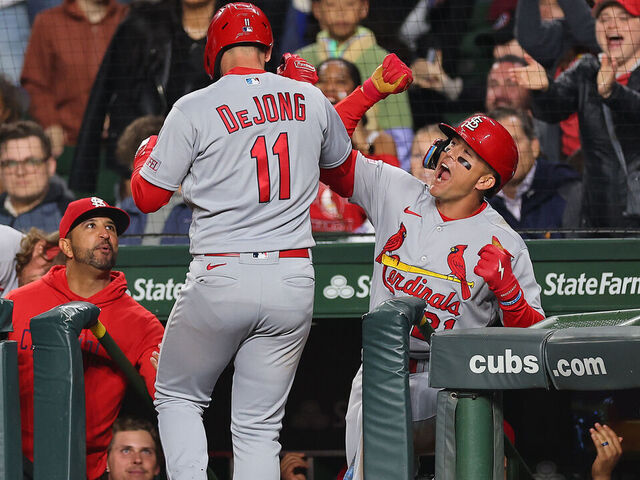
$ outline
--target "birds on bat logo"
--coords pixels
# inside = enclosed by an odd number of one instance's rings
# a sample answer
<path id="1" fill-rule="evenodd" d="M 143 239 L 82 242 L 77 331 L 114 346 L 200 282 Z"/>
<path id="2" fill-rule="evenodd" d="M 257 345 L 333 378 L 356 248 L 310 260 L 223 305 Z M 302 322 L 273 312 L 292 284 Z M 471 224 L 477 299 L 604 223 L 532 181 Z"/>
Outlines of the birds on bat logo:
<path id="1" fill-rule="evenodd" d="M 461 294 L 464 301 L 470 298 L 470 288 L 466 278 L 466 266 L 463 254 L 467 247 L 467 245 L 455 245 L 450 248 L 450 252 L 447 257 L 447 264 L 451 270 L 451 274 L 458 278 L 460 280 L 461 290 Z"/>
<path id="2" fill-rule="evenodd" d="M 463 300 L 469 299 L 471 295 L 470 289 L 474 287 L 474 281 L 467 281 L 466 263 L 463 255 L 468 245 L 459 244 L 451 247 L 446 260 L 451 273 L 447 274 L 437 272 L 415 265 L 411 265 L 402 261 L 400 257 L 396 252 L 403 244 L 407 236 L 407 228 L 401 222 L 398 231 L 391 235 L 376 258 L 376 262 L 383 265 L 382 277 L 384 286 L 394 295 L 401 292 L 414 296 L 422 297 L 429 292 L 428 296 L 434 293 L 430 286 L 428 279 L 438 279 L 460 284 L 461 291 L 460 293 Z M 416 277 L 406 277 L 406 273 L 419 275 Z M 454 291 L 449 293 L 454 296 Z"/>

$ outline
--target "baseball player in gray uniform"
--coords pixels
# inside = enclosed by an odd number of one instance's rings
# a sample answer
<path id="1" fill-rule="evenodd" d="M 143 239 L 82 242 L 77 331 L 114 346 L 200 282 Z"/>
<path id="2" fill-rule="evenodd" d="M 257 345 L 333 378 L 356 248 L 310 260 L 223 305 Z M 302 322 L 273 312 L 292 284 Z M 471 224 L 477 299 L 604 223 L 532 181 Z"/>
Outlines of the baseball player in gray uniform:
<path id="1" fill-rule="evenodd" d="M 257 7 L 246 3 L 231 3 L 218 10 L 209 26 L 204 68 L 217 81 L 208 87 L 190 94 L 176 102 L 157 138 L 151 137 L 137 151 L 132 180 L 133 197 L 141 211 L 158 209 L 180 185 L 185 202 L 194 210 L 189 234 L 192 259 L 186 282 L 169 317 L 159 356 L 155 403 L 170 479 L 205 479 L 208 460 L 207 442 L 201 418 L 221 372 L 232 359 L 235 367 L 232 390 L 231 427 L 234 458 L 234 480 L 279 480 L 279 437 L 285 404 L 311 324 L 314 292 L 314 271 L 308 249 L 314 245 L 308 209 L 317 192 L 320 168 L 338 167 L 351 152 L 351 143 L 341 119 L 321 91 L 311 85 L 263 71 L 274 42 L 267 17 Z"/>
<path id="2" fill-rule="evenodd" d="M 372 279 L 370 309 L 391 298 L 408 295 L 423 298 L 427 304 L 425 314 L 434 330 L 493 326 L 528 327 L 544 318 L 540 296 L 528 250 L 523 240 L 485 200 L 499 191 L 515 172 L 518 158 L 516 143 L 502 125 L 482 113 L 466 118 L 457 128 L 441 123 L 440 128 L 447 137 L 430 148 L 425 157 L 425 166 L 435 169 L 430 187 L 403 170 L 367 158 L 359 152 L 335 169 L 321 171 L 322 180 L 334 190 L 364 208 L 376 232 L 374 269 Z M 437 390 L 428 387 L 429 346 L 415 327 L 410 340 L 411 375 L 410 382 L 412 411 L 415 429 L 420 433 L 416 446 L 417 451 L 433 448 Z M 398 61 L 386 59 L 373 76 L 336 107 L 350 134 L 365 110 L 384 96 L 384 91 L 403 71 L 396 66 Z M 361 367 L 353 381 L 346 418 L 346 451 L 349 468 L 344 479 L 363 478 L 362 433 L 362 371 Z"/>
<path id="3" fill-rule="evenodd" d="M 4 297 L 8 292 L 18 287 L 18 282 L 16 270 L 16 255 L 20 250 L 20 244 L 23 237 L 22 233 L 6 225 L 0 225 L 0 297 Z"/>

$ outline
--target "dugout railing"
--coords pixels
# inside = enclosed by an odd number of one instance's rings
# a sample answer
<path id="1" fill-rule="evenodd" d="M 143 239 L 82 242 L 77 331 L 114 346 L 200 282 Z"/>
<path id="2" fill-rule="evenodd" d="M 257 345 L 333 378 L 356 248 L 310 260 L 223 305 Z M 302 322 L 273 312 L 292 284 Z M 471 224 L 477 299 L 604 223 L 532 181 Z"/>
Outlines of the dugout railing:
<path id="1" fill-rule="evenodd" d="M 438 332 L 431 337 L 430 386 L 444 389 L 438 396 L 435 473 L 438 480 L 504 480 L 504 452 L 510 459 L 509 478 L 532 478 L 530 471 L 508 440 L 505 448 L 502 419 L 501 391 L 514 389 L 599 390 L 629 389 L 640 387 L 640 372 L 636 367 L 640 362 L 640 309 L 549 317 L 534 328 L 523 329 L 487 328 Z M 412 325 L 423 326 L 424 301 L 411 297 L 387 301 L 363 317 L 363 414 L 365 479 L 406 480 L 413 478 L 413 445 L 408 376 L 408 338 Z M 490 372 L 487 363 L 489 356 L 502 357 L 498 371 Z"/>

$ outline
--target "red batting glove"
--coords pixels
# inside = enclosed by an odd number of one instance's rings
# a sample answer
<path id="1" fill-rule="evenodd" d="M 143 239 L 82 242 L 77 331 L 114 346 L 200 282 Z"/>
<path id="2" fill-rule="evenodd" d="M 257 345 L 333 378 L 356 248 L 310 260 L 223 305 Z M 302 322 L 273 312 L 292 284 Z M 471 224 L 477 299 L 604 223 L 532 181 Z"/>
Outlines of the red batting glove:
<path id="1" fill-rule="evenodd" d="M 298 55 L 288 53 L 284 53 L 282 57 L 280 65 L 277 68 L 276 73 L 279 75 L 296 80 L 310 83 L 314 85 L 318 82 L 318 78 L 316 70 L 314 66 Z"/>
<path id="2" fill-rule="evenodd" d="M 378 66 L 370 78 L 365 81 L 361 87 L 366 96 L 373 100 L 378 101 L 384 99 L 390 94 L 395 94 L 400 93 L 406 90 L 413 80 L 411 69 L 405 64 L 394 54 L 388 54 L 383 61 L 382 65 Z"/>
<path id="3" fill-rule="evenodd" d="M 474 269 L 475 273 L 484 279 L 491 291 L 493 291 L 501 305 L 506 306 L 512 305 L 519 301 L 522 296 L 522 292 L 518 282 L 512 271 L 511 264 L 512 256 L 504 247 L 494 244 L 485 245 L 478 253 L 480 259 Z"/>
<path id="4" fill-rule="evenodd" d="M 152 135 L 146 139 L 142 141 L 136 152 L 134 159 L 134 170 L 140 170 L 149 157 L 153 149 L 156 144 L 158 139 L 158 135 Z"/>

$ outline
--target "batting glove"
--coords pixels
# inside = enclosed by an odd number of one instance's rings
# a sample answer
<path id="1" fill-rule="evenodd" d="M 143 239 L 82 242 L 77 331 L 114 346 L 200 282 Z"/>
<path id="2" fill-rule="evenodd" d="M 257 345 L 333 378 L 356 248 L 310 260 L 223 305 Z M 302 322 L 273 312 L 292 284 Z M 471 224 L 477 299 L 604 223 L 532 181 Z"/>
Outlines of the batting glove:
<path id="1" fill-rule="evenodd" d="M 153 149 L 156 144 L 158 139 L 158 135 L 152 135 L 146 139 L 142 141 L 136 152 L 134 159 L 134 169 L 140 169 L 144 164 L 150 156 Z"/>
<path id="2" fill-rule="evenodd" d="M 475 273 L 484 279 L 490 289 L 496 296 L 500 304 L 507 307 L 518 302 L 522 296 L 522 291 L 519 284 L 512 271 L 511 264 L 512 255 L 500 245 L 494 237 L 494 242 L 483 247 L 478 253 L 480 259 L 474 269 Z"/>
<path id="3" fill-rule="evenodd" d="M 400 93 L 406 90 L 413 80 L 411 69 L 405 64 L 394 54 L 388 54 L 381 65 L 379 65 L 370 78 L 365 81 L 362 86 L 362 90 L 366 96 L 373 100 L 378 101 L 387 97 L 388 95 Z"/>
<path id="4" fill-rule="evenodd" d="M 318 78 L 316 70 L 314 66 L 298 55 L 288 53 L 284 53 L 282 57 L 280 65 L 277 68 L 276 73 L 279 75 L 296 80 L 310 83 L 314 85 L 318 82 Z"/>

